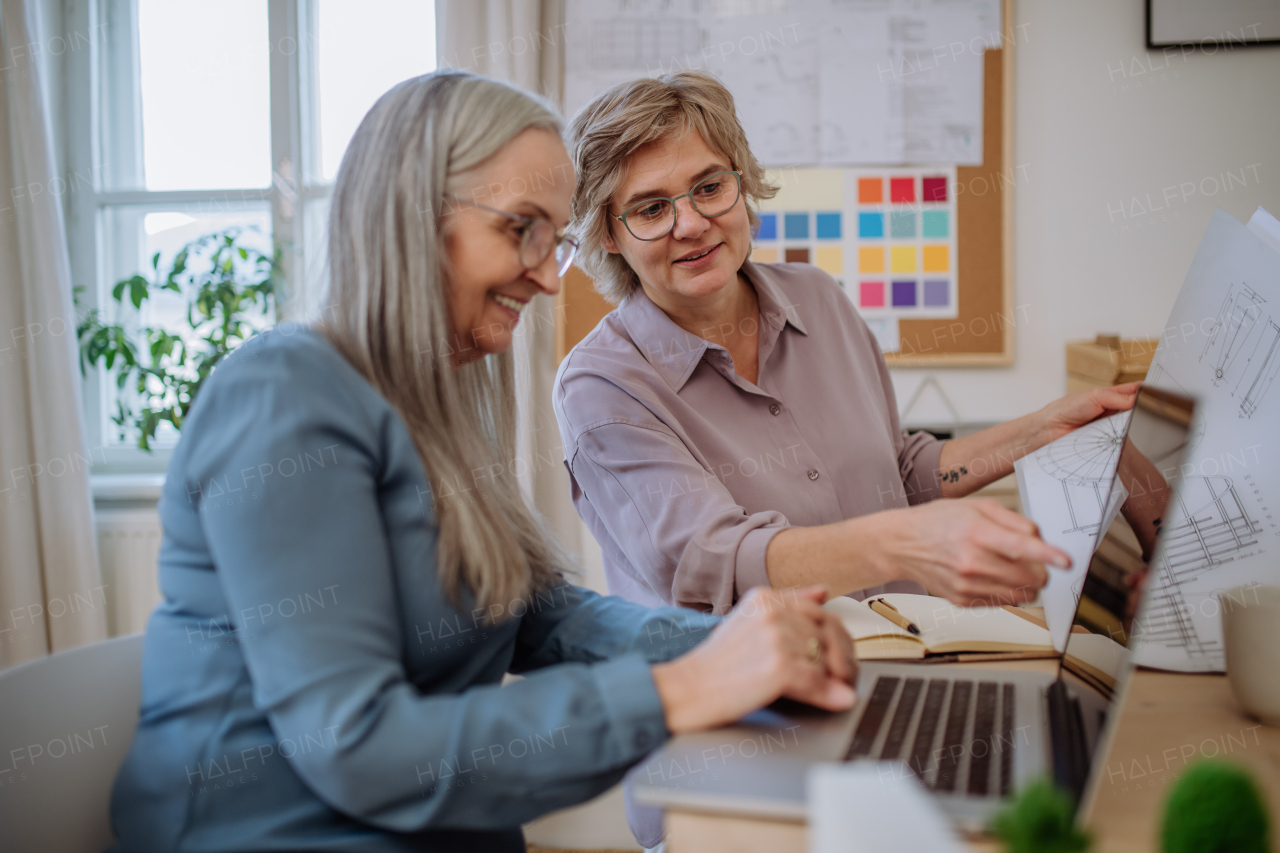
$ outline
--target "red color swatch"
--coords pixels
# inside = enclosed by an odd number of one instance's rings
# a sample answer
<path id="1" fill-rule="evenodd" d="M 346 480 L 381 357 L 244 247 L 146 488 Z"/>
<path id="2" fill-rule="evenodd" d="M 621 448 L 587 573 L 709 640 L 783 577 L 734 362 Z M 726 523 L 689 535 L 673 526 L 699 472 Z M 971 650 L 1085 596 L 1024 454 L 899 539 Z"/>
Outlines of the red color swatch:
<path id="1" fill-rule="evenodd" d="M 910 177 L 890 178 L 890 197 L 891 203 L 911 203 L 915 201 L 914 178 Z"/>
<path id="2" fill-rule="evenodd" d="M 947 180 L 945 176 L 937 177 L 922 177 L 922 200 L 926 202 L 947 202 Z"/>

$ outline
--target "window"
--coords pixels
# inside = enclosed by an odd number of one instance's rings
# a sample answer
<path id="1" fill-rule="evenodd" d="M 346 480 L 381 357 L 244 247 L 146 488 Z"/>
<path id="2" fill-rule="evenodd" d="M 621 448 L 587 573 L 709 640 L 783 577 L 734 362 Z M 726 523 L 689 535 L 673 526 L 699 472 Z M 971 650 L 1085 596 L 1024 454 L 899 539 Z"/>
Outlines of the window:
<path id="1" fill-rule="evenodd" d="M 67 6 L 70 30 L 94 33 L 93 49 L 67 53 L 69 172 L 90 178 L 74 185 L 67 210 L 73 281 L 84 288 L 83 301 L 117 320 L 168 326 L 184 322 L 177 300 L 156 299 L 122 317 L 109 294 L 112 283 L 150 268 L 151 256 L 159 251 L 163 264 L 195 236 L 239 226 L 264 250 L 281 249 L 287 290 L 278 298 L 278 313 L 303 317 L 317 306 L 324 262 L 328 199 L 345 149 L 362 116 L 382 93 L 401 80 L 435 69 L 435 11 L 428 0 L 92 0 Z M 92 370 L 85 378 L 85 409 L 95 473 L 162 471 L 177 434 L 162 435 L 153 455 L 137 450 L 132 436 L 122 439 L 110 416 L 115 409 L 115 388 L 104 371 Z"/>

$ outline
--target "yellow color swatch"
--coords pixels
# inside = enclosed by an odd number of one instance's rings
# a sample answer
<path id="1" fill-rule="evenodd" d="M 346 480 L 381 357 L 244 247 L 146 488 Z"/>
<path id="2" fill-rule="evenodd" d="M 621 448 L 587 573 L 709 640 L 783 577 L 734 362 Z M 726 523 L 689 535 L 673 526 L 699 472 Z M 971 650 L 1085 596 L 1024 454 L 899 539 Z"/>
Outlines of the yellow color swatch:
<path id="1" fill-rule="evenodd" d="M 859 247 L 859 272 L 882 272 L 885 268 L 884 253 L 883 248 L 877 247 Z"/>
<path id="2" fill-rule="evenodd" d="M 916 271 L 916 250 L 914 246 L 895 246 L 891 248 L 891 272 L 912 272 Z"/>
<path id="3" fill-rule="evenodd" d="M 843 276 L 844 270 L 843 247 L 829 247 L 819 246 L 816 250 L 816 266 L 834 276 Z"/>
<path id="4" fill-rule="evenodd" d="M 778 260 L 778 250 L 775 248 L 765 248 L 756 248 L 752 251 L 751 260 L 756 263 L 776 263 Z"/>
<path id="5" fill-rule="evenodd" d="M 945 245 L 926 245 L 923 249 L 923 269 L 927 272 L 944 272 L 949 270 L 949 247 Z"/>

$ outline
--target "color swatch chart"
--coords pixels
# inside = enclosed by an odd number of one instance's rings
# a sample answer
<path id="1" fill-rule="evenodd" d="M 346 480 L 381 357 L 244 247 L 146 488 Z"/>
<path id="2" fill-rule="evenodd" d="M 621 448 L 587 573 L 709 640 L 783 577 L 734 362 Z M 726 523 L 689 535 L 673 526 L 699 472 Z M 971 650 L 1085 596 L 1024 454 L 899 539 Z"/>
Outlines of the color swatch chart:
<path id="1" fill-rule="evenodd" d="M 786 169 L 768 172 L 770 180 L 781 188 L 776 198 L 763 202 L 752 257 L 755 262 L 802 262 L 814 264 L 836 278 L 861 312 L 869 317 L 926 318 L 955 318 L 957 314 L 955 167 L 927 168 L 837 169 Z"/>

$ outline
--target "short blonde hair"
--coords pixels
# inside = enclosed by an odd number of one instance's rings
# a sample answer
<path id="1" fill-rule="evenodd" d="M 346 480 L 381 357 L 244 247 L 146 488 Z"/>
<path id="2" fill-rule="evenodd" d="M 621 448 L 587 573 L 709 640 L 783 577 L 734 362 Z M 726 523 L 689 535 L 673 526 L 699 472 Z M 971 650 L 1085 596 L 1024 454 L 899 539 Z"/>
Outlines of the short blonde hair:
<path id="1" fill-rule="evenodd" d="M 608 204 L 625 179 L 629 157 L 646 144 L 697 131 L 712 150 L 729 159 L 731 169 L 739 170 L 752 233 L 758 226 L 755 204 L 776 194 L 777 188 L 767 182 L 764 171 L 748 146 L 747 138 L 736 114 L 733 96 L 713 75 L 699 71 L 685 71 L 620 84 L 593 99 L 573 117 L 566 135 L 578 180 L 572 203 L 571 230 L 580 241 L 577 265 L 595 280 L 595 289 L 611 302 L 617 305 L 640 284 L 637 275 L 621 255 L 609 253 L 602 243 L 611 226 Z"/>

